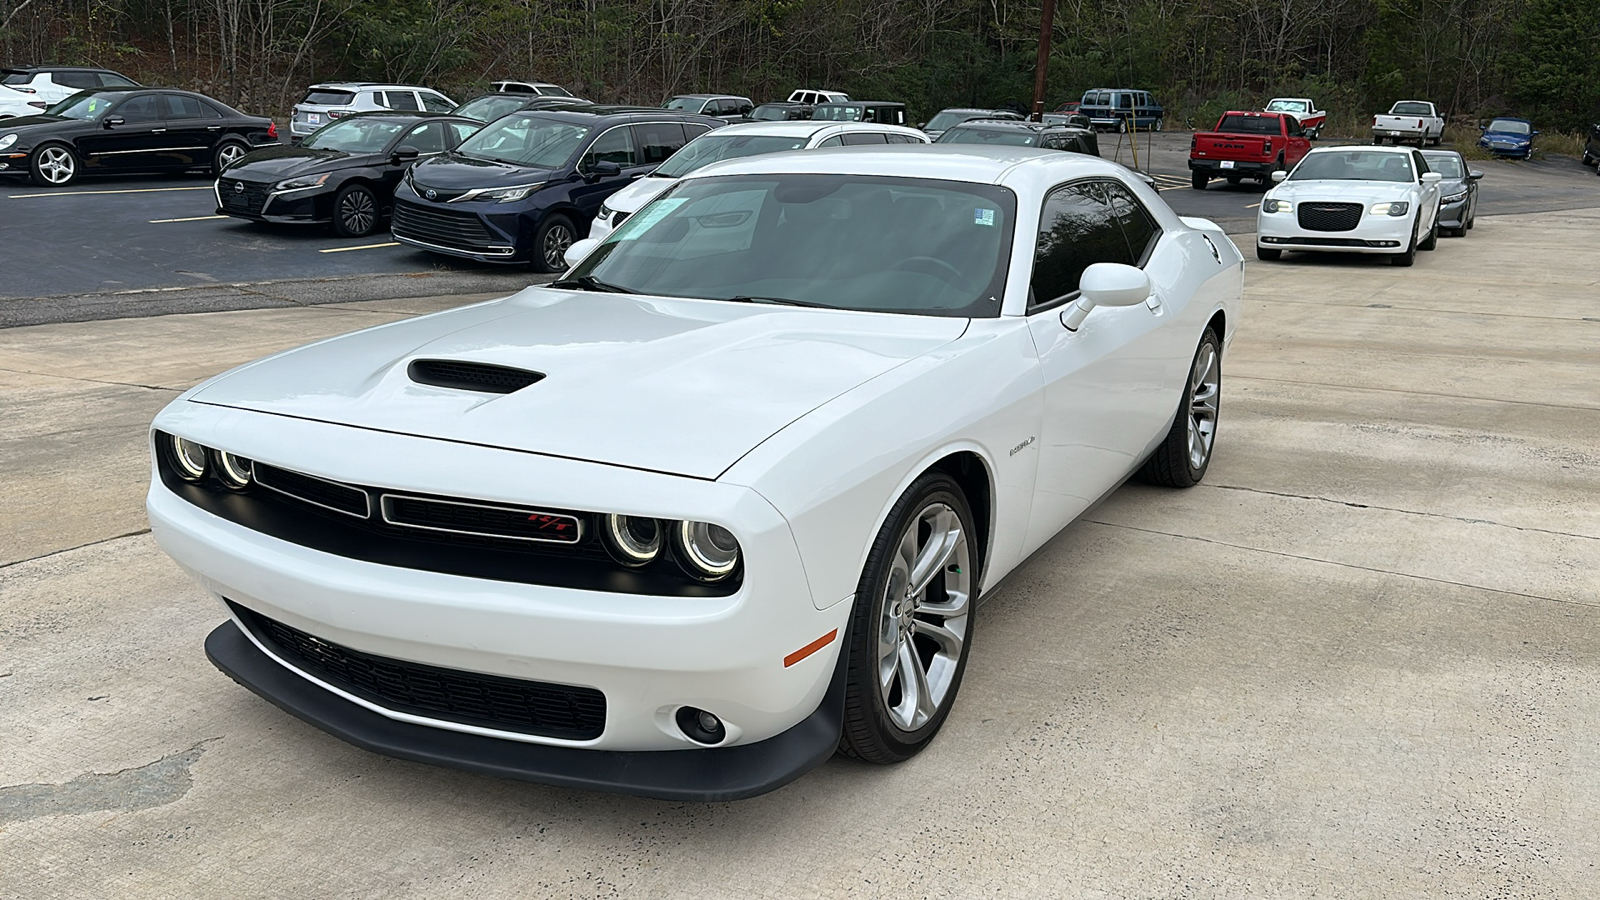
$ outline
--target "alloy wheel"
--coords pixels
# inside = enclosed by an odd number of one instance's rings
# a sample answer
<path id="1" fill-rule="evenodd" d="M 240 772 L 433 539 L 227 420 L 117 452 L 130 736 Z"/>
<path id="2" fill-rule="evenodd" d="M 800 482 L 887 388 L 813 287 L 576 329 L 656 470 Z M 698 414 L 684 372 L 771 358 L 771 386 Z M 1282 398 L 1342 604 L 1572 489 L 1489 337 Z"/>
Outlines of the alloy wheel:
<path id="1" fill-rule="evenodd" d="M 350 234 L 359 235 L 368 233 L 375 223 L 376 213 L 374 198 L 366 190 L 354 190 L 345 194 L 339 203 L 339 214 L 344 230 Z"/>
<path id="2" fill-rule="evenodd" d="M 226 169 L 241 159 L 245 154 L 245 150 L 237 144 L 227 144 L 218 151 L 217 158 L 219 172 Z"/>
<path id="3" fill-rule="evenodd" d="M 896 546 L 887 579 L 876 640 L 876 673 L 881 699 L 892 723 L 903 732 L 913 732 L 927 725 L 952 696 L 967 635 L 973 588 L 973 570 L 968 539 L 956 510 L 940 500 L 927 504 L 907 525 Z"/>
<path id="4" fill-rule="evenodd" d="M 546 267 L 552 271 L 560 271 L 566 268 L 565 255 L 566 251 L 573 242 L 573 235 L 570 229 L 563 224 L 558 223 L 550 226 L 546 231 L 542 249 L 542 254 Z"/>
<path id="5" fill-rule="evenodd" d="M 1215 347 L 1208 343 L 1203 346 L 1195 361 L 1191 376 L 1191 394 L 1188 413 L 1188 436 L 1189 464 L 1192 469 L 1198 470 L 1204 467 L 1212 450 L 1219 410 L 1220 388 L 1220 375 L 1219 358 Z"/>
<path id="6" fill-rule="evenodd" d="M 48 147 L 41 152 L 38 167 L 44 178 L 52 184 L 65 184 L 70 181 L 75 173 L 75 161 L 69 151 L 61 147 Z"/>

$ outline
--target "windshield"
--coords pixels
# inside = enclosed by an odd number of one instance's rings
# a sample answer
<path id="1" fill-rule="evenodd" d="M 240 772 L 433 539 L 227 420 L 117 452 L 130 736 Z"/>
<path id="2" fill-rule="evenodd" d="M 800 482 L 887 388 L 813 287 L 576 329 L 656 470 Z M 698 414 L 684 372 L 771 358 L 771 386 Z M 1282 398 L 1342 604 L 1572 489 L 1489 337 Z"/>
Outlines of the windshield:
<path id="1" fill-rule="evenodd" d="M 686 180 L 629 218 L 567 277 L 572 282 L 588 278 L 615 289 L 661 296 L 789 302 L 795 305 L 950 316 L 998 316 L 1004 284 L 1016 201 L 1010 191 L 994 185 L 876 176 L 786 174 L 730 176 Z"/>
<path id="2" fill-rule="evenodd" d="M 489 122 L 522 108 L 527 101 L 523 98 L 491 95 L 477 98 L 463 104 L 455 110 L 455 114 L 475 119 L 482 122 Z"/>
<path id="3" fill-rule="evenodd" d="M 1314 152 L 1306 156 L 1288 178 L 1295 181 L 1326 180 L 1357 180 L 1408 183 L 1415 181 L 1409 154 L 1380 151 L 1342 151 Z"/>
<path id="4" fill-rule="evenodd" d="M 96 119 L 107 111 L 115 98 L 104 96 L 90 92 L 80 92 L 61 101 L 47 110 L 46 114 L 72 119 L 87 120 Z"/>
<path id="5" fill-rule="evenodd" d="M 764 105 L 756 108 L 749 114 L 750 118 L 762 121 L 783 121 L 788 119 L 790 107 Z"/>
<path id="6" fill-rule="evenodd" d="M 704 99 L 696 98 L 678 97 L 670 100 L 665 104 L 663 108 L 673 110 L 679 110 L 693 112 L 698 112 L 704 105 L 706 101 Z"/>
<path id="7" fill-rule="evenodd" d="M 466 156 L 551 169 L 559 168 L 574 156 L 590 130 L 588 126 L 561 122 L 530 115 L 509 115 L 487 125 L 459 146 L 456 152 Z"/>
<path id="8" fill-rule="evenodd" d="M 1267 111 L 1280 112 L 1303 112 L 1308 110 L 1308 105 L 1305 101 L 1291 100 L 1283 100 L 1274 100 L 1266 106 Z"/>
<path id="9" fill-rule="evenodd" d="M 813 112 L 813 118 L 820 120 L 849 121 L 859 121 L 862 116 L 862 110 L 857 107 L 824 104 L 816 106 Z"/>
<path id="10" fill-rule="evenodd" d="M 752 135 L 721 135 L 713 132 L 693 140 L 658 167 L 652 176 L 678 178 L 713 162 L 761 154 L 800 149 L 806 145 L 808 137 L 787 137 Z"/>
<path id="11" fill-rule="evenodd" d="M 942 131 L 975 117 L 979 114 L 968 112 L 944 111 L 936 115 L 928 121 L 925 127 L 929 130 Z"/>
<path id="12" fill-rule="evenodd" d="M 572 93 L 561 87 L 553 85 L 541 85 L 539 89 L 539 93 L 544 96 L 569 97 L 573 97 Z"/>
<path id="13" fill-rule="evenodd" d="M 1460 156 L 1453 153 L 1439 155 L 1425 154 L 1425 159 L 1430 170 L 1439 173 L 1446 179 L 1457 179 L 1465 177 L 1465 168 Z"/>
<path id="14" fill-rule="evenodd" d="M 1033 131 L 1015 130 L 995 130 L 963 127 L 949 130 L 940 136 L 937 143 L 956 144 L 982 144 L 1000 146 L 1036 146 L 1038 137 Z"/>
<path id="15" fill-rule="evenodd" d="M 1509 119 L 1495 119 L 1489 124 L 1487 131 L 1526 135 L 1531 133 L 1531 126 L 1527 122 Z"/>
<path id="16" fill-rule="evenodd" d="M 1281 130 L 1278 117 L 1234 115 L 1225 115 L 1221 120 L 1216 130 L 1221 133 L 1240 134 L 1279 135 Z"/>
<path id="17" fill-rule="evenodd" d="M 1431 116 L 1433 111 L 1429 104 L 1422 102 L 1397 102 L 1393 108 L 1390 114 L 1405 116 Z"/>
<path id="18" fill-rule="evenodd" d="M 307 148 L 358 153 L 380 153 L 388 142 L 410 123 L 401 123 L 357 117 L 338 120 L 320 129 L 302 142 L 302 146 Z"/>

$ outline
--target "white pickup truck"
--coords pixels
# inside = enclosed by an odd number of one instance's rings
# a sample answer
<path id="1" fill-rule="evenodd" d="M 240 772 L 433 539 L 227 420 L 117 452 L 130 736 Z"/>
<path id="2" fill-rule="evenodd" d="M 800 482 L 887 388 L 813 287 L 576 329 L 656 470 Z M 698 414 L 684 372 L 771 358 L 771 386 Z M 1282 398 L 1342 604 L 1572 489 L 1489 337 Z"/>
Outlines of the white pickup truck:
<path id="1" fill-rule="evenodd" d="M 1373 143 L 1380 145 L 1388 141 L 1397 145 L 1414 142 L 1419 148 L 1430 144 L 1436 146 L 1441 142 L 1445 123 L 1443 118 L 1438 114 L 1434 104 L 1426 101 L 1397 101 L 1387 114 L 1375 115 L 1373 126 Z"/>

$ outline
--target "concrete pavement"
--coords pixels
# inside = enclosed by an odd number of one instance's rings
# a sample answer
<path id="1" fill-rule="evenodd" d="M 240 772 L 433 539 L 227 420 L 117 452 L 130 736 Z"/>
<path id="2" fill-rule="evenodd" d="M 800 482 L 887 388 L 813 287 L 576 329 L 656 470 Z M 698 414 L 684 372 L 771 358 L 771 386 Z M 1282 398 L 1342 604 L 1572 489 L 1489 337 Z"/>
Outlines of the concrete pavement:
<path id="1" fill-rule="evenodd" d="M 1482 218 L 1468 239 L 1445 239 L 1408 271 L 1355 257 L 1249 262 L 1247 306 L 1225 368 L 1219 450 L 1204 485 L 1183 493 L 1130 485 L 1042 550 L 981 610 L 962 698 L 935 745 L 907 765 L 878 769 L 836 759 L 780 792 L 730 805 L 670 804 L 543 788 L 384 759 L 347 746 L 285 715 L 211 669 L 199 643 L 223 615 L 142 533 L 148 418 L 178 391 L 220 370 L 284 346 L 461 302 L 455 297 L 26 327 L 0 332 L 0 759 L 0 897 L 1096 897 L 1592 897 L 1600 867 L 1600 433 L 1600 261 L 1591 250 L 1600 210 Z"/>

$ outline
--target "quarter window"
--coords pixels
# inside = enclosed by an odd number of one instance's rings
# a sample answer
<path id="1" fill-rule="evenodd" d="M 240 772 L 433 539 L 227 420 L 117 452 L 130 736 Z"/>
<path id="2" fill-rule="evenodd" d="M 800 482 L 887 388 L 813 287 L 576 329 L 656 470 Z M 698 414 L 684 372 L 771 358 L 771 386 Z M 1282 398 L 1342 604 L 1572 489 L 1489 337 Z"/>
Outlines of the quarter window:
<path id="1" fill-rule="evenodd" d="M 163 95 L 165 103 L 166 116 L 172 119 L 221 118 L 220 114 L 196 98 L 172 94 Z"/>
<path id="2" fill-rule="evenodd" d="M 454 108 L 454 105 L 440 95 L 429 92 L 422 92 L 420 95 L 423 106 L 425 110 L 433 112 L 448 112 Z"/>
<path id="3" fill-rule="evenodd" d="M 1110 181 L 1101 184 L 1112 216 L 1121 227 L 1129 248 L 1129 257 L 1124 261 L 1131 265 L 1142 266 L 1161 234 L 1161 229 L 1149 212 L 1125 186 Z"/>
<path id="4" fill-rule="evenodd" d="M 1059 187 L 1048 195 L 1043 207 L 1037 241 L 1034 267 L 1030 285 L 1030 307 L 1035 308 L 1051 304 L 1078 292 L 1080 276 L 1088 266 L 1100 262 L 1128 263 L 1129 257 L 1128 244 L 1097 184 L 1089 181 Z"/>
<path id="5" fill-rule="evenodd" d="M 826 139 L 817 145 L 818 148 L 839 147 L 843 145 L 842 136 L 836 135 Z"/>

